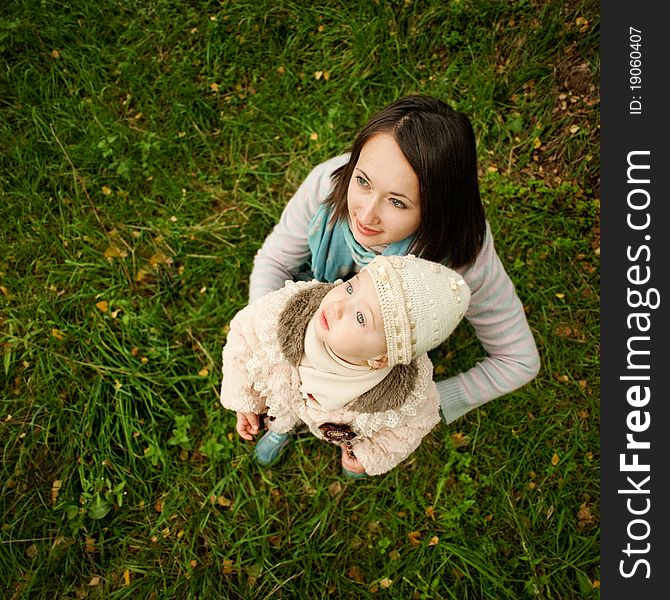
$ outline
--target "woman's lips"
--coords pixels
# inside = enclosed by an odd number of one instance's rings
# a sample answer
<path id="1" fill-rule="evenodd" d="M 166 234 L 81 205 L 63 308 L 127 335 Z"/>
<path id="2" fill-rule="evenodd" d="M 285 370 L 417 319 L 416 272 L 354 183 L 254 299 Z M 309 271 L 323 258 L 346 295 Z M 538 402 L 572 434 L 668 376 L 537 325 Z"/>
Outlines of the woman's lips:
<path id="1" fill-rule="evenodd" d="M 326 312 L 322 310 L 319 316 L 319 321 L 321 325 L 324 329 L 329 330 L 329 326 L 325 313 Z"/>
<path id="2" fill-rule="evenodd" d="M 362 224 L 356 219 L 355 218 L 355 222 L 357 230 L 363 235 L 368 236 L 373 236 L 379 234 L 380 232 L 376 230 L 372 229 L 369 228 Z"/>

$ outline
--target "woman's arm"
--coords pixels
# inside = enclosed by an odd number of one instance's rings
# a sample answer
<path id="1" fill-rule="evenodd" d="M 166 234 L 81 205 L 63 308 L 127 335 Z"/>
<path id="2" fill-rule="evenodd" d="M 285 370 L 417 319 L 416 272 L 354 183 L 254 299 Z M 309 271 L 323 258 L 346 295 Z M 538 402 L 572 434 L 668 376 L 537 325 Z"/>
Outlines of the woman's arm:
<path id="1" fill-rule="evenodd" d="M 331 175 L 334 170 L 346 162 L 348 155 L 339 155 L 315 167 L 300 186 L 285 208 L 278 222 L 256 254 L 250 280 L 249 296 L 251 301 L 283 286 L 286 280 L 292 280 L 311 255 L 307 239 L 309 223 L 320 205 L 331 192 Z"/>
<path id="2" fill-rule="evenodd" d="M 540 366 L 539 354 L 527 321 L 522 304 L 517 295 L 512 282 L 505 270 L 495 250 L 490 229 L 487 223 L 485 241 L 475 264 L 461 273 L 471 290 L 471 298 L 468 311 L 465 316 L 474 327 L 476 334 L 488 356 L 469 370 L 437 383 L 440 398 L 442 417 L 446 423 L 450 423 L 473 408 L 512 391 L 531 381 L 538 373 Z"/>

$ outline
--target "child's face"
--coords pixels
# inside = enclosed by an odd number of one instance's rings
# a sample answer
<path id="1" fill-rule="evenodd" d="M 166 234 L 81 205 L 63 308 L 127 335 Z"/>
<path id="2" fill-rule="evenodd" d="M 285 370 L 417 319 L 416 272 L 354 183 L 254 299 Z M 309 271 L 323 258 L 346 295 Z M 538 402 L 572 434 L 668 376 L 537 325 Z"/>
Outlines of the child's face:
<path id="1" fill-rule="evenodd" d="M 339 357 L 352 364 L 368 364 L 368 361 L 382 361 L 382 365 L 375 362 L 375 366 L 383 366 L 387 352 L 383 320 L 379 302 L 371 277 L 364 269 L 354 277 L 330 290 L 321 302 L 316 314 L 316 327 L 317 337 Z"/>
<path id="2" fill-rule="evenodd" d="M 391 134 L 379 133 L 368 140 L 363 147 L 348 187 L 347 198 L 349 224 L 354 238 L 362 245 L 368 247 L 388 244 L 403 240 L 418 229 L 421 217 L 419 181 L 415 173 L 407 161 L 399 146 Z"/>

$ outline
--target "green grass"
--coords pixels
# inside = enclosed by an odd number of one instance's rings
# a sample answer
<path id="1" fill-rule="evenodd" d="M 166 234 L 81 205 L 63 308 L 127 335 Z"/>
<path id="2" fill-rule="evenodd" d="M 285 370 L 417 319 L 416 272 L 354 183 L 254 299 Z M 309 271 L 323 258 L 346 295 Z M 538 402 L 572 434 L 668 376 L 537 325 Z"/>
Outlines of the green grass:
<path id="1" fill-rule="evenodd" d="M 47 2 L 10 0 L 0 10 L 0 471 L 0 595 L 9 598 L 364 598 L 597 598 L 599 574 L 599 376 L 598 3 L 473 0 L 399 2 L 275 2 L 99 1 Z M 499 253 L 517 286 L 542 356 L 542 372 L 530 385 L 434 430 L 411 458 L 387 475 L 356 483 L 342 479 L 336 450 L 305 435 L 281 467 L 261 471 L 234 432 L 234 416 L 218 406 L 220 354 L 229 320 L 245 303 L 253 256 L 299 183 L 314 165 L 345 150 L 370 114 L 401 95 L 420 92 L 438 96 L 470 115 L 478 137 L 482 191 Z M 466 325 L 434 357 L 441 375 L 468 368 L 483 352 Z"/>

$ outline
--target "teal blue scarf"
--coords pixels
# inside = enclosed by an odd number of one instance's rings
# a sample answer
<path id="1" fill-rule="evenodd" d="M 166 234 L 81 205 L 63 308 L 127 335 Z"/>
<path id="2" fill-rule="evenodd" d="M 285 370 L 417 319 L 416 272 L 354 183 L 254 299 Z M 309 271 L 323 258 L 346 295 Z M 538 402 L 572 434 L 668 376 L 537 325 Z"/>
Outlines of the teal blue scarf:
<path id="1" fill-rule="evenodd" d="M 310 222 L 308 230 L 308 242 L 311 253 L 311 261 L 310 265 L 314 278 L 319 281 L 332 282 L 346 276 L 356 270 L 355 264 L 361 268 L 370 262 L 377 254 L 361 246 L 354 238 L 348 223 L 347 219 L 340 219 L 333 226 L 329 223 L 332 209 L 322 203 Z M 413 240 L 413 234 L 403 240 L 389 244 L 381 254 L 385 255 L 406 255 Z"/>

